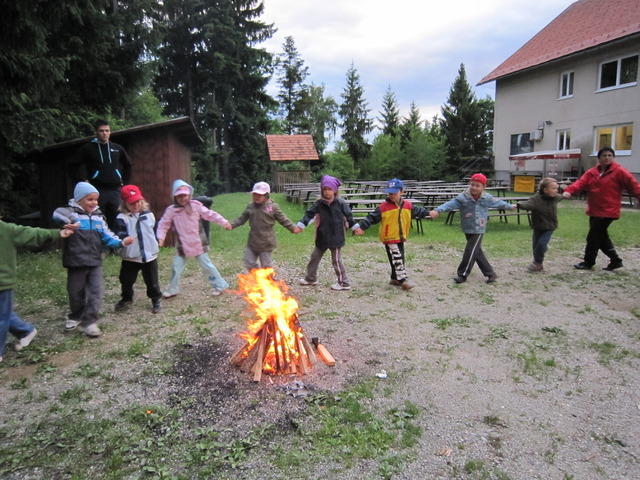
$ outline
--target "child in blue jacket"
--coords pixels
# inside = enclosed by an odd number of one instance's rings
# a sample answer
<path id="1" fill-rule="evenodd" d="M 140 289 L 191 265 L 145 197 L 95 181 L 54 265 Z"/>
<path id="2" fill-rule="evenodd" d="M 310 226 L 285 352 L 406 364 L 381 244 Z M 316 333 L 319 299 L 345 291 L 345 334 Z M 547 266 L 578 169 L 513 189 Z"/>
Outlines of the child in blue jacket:
<path id="1" fill-rule="evenodd" d="M 462 260 L 457 269 L 457 275 L 452 279 L 457 283 L 464 283 L 476 262 L 486 279 L 487 284 L 497 281 L 497 275 L 485 256 L 481 247 L 482 238 L 486 230 L 486 225 L 488 218 L 488 212 L 489 208 L 509 210 L 515 209 L 517 207 L 505 201 L 496 199 L 485 191 L 487 177 L 479 172 L 471 176 L 469 187 L 470 188 L 453 199 L 437 207 L 429 213 L 431 218 L 435 218 L 442 212 L 454 210 L 459 210 L 461 218 L 461 227 L 466 237 L 467 241 Z"/>

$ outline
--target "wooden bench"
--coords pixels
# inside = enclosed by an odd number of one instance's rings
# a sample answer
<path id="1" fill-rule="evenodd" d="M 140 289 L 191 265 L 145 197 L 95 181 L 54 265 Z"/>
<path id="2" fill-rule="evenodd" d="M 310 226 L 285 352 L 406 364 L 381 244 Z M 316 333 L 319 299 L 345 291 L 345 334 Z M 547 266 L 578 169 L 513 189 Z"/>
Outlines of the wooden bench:
<path id="1" fill-rule="evenodd" d="M 513 216 L 517 217 L 517 223 L 521 224 L 520 216 L 526 216 L 529 225 L 531 225 L 531 215 L 529 211 L 517 211 L 517 212 L 502 210 L 498 210 L 488 214 L 488 219 L 498 217 L 500 222 L 508 223 L 508 218 Z M 445 220 L 445 224 L 452 225 L 455 215 L 460 210 L 452 210 L 447 212 L 447 216 Z"/>

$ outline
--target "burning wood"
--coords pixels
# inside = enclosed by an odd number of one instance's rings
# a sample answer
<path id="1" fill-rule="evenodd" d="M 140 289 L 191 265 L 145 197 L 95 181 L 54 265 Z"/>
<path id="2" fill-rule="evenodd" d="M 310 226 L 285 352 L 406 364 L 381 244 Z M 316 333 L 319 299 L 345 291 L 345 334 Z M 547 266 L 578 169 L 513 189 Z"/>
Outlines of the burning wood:
<path id="1" fill-rule="evenodd" d="M 249 320 L 246 331 L 239 335 L 247 342 L 231 356 L 230 362 L 244 371 L 253 373 L 253 380 L 259 382 L 263 372 L 270 374 L 304 374 L 309 372 L 316 361 L 316 355 L 303 332 L 297 316 L 298 305 L 295 299 L 286 295 L 287 288 L 284 283 L 273 278 L 273 268 L 255 269 L 246 274 L 239 275 L 239 288 L 248 304 L 252 307 L 255 317 Z M 323 345 L 324 350 L 321 357 L 325 363 L 331 364 L 324 359 L 324 352 L 334 360 Z"/>

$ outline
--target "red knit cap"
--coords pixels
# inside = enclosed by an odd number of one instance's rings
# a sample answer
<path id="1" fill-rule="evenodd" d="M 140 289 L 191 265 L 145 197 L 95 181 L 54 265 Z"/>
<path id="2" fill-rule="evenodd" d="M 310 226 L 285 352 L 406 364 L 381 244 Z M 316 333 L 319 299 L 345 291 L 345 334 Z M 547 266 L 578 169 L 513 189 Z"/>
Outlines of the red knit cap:
<path id="1" fill-rule="evenodd" d="M 487 181 L 487 179 L 485 175 L 481 173 L 476 173 L 471 176 L 470 179 L 471 182 L 478 182 L 484 184 L 482 185 L 486 185 Z"/>

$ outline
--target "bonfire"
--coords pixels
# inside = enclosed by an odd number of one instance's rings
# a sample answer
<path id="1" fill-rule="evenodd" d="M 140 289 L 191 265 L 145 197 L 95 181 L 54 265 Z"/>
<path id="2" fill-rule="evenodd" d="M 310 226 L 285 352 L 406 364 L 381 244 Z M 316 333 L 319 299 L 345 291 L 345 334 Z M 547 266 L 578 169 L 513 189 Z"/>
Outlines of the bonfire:
<path id="1" fill-rule="evenodd" d="M 253 373 L 253 381 L 259 382 L 263 373 L 276 375 L 295 374 L 302 375 L 310 371 L 317 358 L 314 350 L 304 334 L 299 322 L 297 300 L 287 295 L 288 288 L 284 282 L 275 279 L 273 268 L 253 269 L 249 273 L 238 275 L 238 284 L 240 293 L 251 308 L 252 315 L 248 322 L 246 331 L 238 335 L 247 342 L 231 357 L 230 362 L 245 371 Z M 336 363 L 322 344 L 316 345 L 320 358 L 330 366 Z"/>

